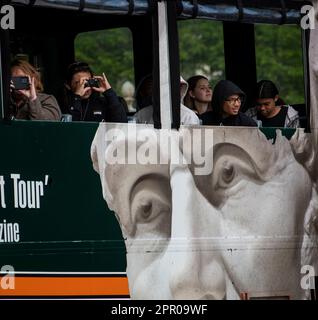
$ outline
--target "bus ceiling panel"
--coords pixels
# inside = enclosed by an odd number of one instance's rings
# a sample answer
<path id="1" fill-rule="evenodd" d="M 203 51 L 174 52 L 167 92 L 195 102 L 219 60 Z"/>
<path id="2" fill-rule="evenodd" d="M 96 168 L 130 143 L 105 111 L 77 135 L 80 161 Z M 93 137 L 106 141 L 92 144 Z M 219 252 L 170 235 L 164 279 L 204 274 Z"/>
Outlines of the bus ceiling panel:
<path id="1" fill-rule="evenodd" d="M 200 0 L 196 1 L 190 0 L 182 0 L 182 9 L 180 17 L 187 18 L 191 18 L 195 14 L 199 18 L 223 21 L 238 21 L 246 23 L 256 23 L 279 24 L 299 24 L 301 18 L 300 9 L 302 2 L 294 1 L 279 1 L 261 0 L 257 1 L 237 0 L 226 0 L 222 1 L 208 0 Z"/>
<path id="2" fill-rule="evenodd" d="M 36 7 L 52 8 L 59 9 L 79 11 L 93 13 L 106 14 L 125 15 L 129 14 L 134 15 L 146 15 L 149 11 L 149 7 L 148 0 L 34 0 L 12 0 L 11 3 L 18 5 L 32 5 Z"/>

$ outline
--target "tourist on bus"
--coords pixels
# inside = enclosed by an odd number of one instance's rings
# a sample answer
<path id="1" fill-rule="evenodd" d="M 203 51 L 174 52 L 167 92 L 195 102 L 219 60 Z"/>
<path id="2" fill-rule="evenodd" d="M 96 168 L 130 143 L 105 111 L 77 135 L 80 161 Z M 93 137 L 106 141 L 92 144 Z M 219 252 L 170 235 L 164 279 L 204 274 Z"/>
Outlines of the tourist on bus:
<path id="1" fill-rule="evenodd" d="M 197 114 L 200 119 L 201 115 L 209 111 L 212 111 L 211 103 L 212 97 L 212 88 L 208 80 L 205 76 L 201 75 L 196 75 L 191 77 L 187 80 L 188 88 L 184 101 L 185 106 L 186 106 L 192 110 Z"/>
<path id="2" fill-rule="evenodd" d="M 11 74 L 12 78 L 10 85 L 11 98 L 10 109 L 10 118 L 26 120 L 60 120 L 61 112 L 58 104 L 54 96 L 43 93 L 43 86 L 40 78 L 40 74 L 31 64 L 24 60 L 15 59 L 11 64 Z"/>
<path id="3" fill-rule="evenodd" d="M 243 113 L 240 110 L 245 101 L 245 94 L 237 85 L 232 82 L 228 80 L 220 80 L 216 85 L 214 89 L 212 100 L 212 112 L 205 113 L 202 117 L 202 124 L 213 125 L 236 126 L 249 126 L 253 127 L 258 125 L 254 120 Z"/>
<path id="4" fill-rule="evenodd" d="M 136 106 L 136 110 L 138 111 L 145 107 L 151 106 L 152 104 L 152 89 L 153 83 L 152 74 L 148 74 L 142 78 L 136 88 L 135 94 Z"/>
<path id="5" fill-rule="evenodd" d="M 153 117 L 152 94 L 152 88 L 153 82 L 151 74 L 150 76 L 145 77 L 137 87 L 138 91 L 136 94 L 137 103 L 142 104 L 136 107 L 140 110 L 135 114 L 134 119 L 137 123 L 144 123 L 153 124 Z M 196 114 L 191 110 L 182 104 L 185 95 L 187 91 L 188 85 L 186 81 L 180 76 L 180 93 L 181 97 L 180 112 L 180 123 L 183 125 L 199 125 L 200 121 Z"/>
<path id="6" fill-rule="evenodd" d="M 72 115 L 72 121 L 94 121 L 99 122 L 103 121 L 110 122 L 127 122 L 126 112 L 124 107 L 113 89 L 104 73 L 102 76 L 95 76 L 87 63 L 83 62 L 75 62 L 70 65 L 67 70 L 66 81 L 66 94 L 63 109 L 63 113 Z"/>
<path id="7" fill-rule="evenodd" d="M 278 127 L 299 128 L 299 116 L 297 111 L 290 106 L 285 104 L 283 100 L 279 97 L 279 93 L 277 87 L 272 81 L 268 80 L 262 80 L 257 83 L 254 96 L 255 100 L 255 107 L 247 110 L 245 114 L 251 117 L 255 120 L 261 121 L 263 127 Z"/>

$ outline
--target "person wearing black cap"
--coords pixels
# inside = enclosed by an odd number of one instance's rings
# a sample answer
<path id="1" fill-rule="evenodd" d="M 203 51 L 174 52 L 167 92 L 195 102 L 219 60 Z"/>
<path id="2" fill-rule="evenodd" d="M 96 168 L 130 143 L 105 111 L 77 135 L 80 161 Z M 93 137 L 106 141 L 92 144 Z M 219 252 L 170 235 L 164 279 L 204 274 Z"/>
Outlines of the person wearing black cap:
<path id="1" fill-rule="evenodd" d="M 206 113 L 201 117 L 203 125 L 212 125 L 235 126 L 247 126 L 256 127 L 257 123 L 251 118 L 244 114 L 245 113 L 240 112 L 240 108 L 244 105 L 246 95 L 239 87 L 232 82 L 228 80 L 221 80 L 215 85 L 212 100 L 212 111 Z"/>

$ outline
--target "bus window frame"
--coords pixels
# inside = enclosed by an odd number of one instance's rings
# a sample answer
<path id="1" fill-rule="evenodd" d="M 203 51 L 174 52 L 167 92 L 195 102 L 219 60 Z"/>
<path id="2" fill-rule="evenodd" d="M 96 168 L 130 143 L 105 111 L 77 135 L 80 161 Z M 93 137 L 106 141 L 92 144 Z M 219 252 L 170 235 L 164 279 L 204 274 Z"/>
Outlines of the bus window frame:
<path id="1" fill-rule="evenodd" d="M 8 48 L 9 38 L 7 31 L 2 30 L 1 35 L 1 58 L 2 70 L 3 70 L 1 87 L 2 91 L 1 94 L 2 104 L 0 112 L 0 117 L 4 120 L 8 114 L 10 90 L 9 81 L 10 79 L 8 70 L 9 70 L 8 64 L 9 60 Z M 305 34 L 302 48 L 303 50 L 304 79 L 305 91 L 305 98 L 306 110 L 307 124 L 306 128 L 307 132 L 310 132 L 310 81 L 308 72 L 309 68 L 308 51 L 308 45 L 309 41 L 308 38 L 309 31 L 304 31 Z M 187 16 L 185 10 L 188 10 L 189 3 L 185 3 L 185 1 L 180 1 L 182 5 L 178 4 L 176 8 L 177 11 L 175 19 L 201 19 L 212 20 L 225 23 L 228 17 L 221 20 L 211 16 L 207 17 L 200 16 L 200 10 L 193 5 L 192 10 L 197 10 L 196 14 L 191 17 Z M 153 2 L 150 2 L 146 16 L 150 16 L 152 20 L 155 13 Z M 135 83 L 139 83 L 136 78 L 135 52 L 135 48 L 133 48 L 134 54 L 134 65 Z M 247 23 L 244 19 L 244 10 L 242 10 L 243 16 L 239 19 L 240 23 Z M 253 26 L 261 22 L 254 20 Z M 31 7 L 37 8 L 41 7 L 33 4 Z M 85 11 L 81 14 L 90 14 L 89 11 L 85 12 Z M 294 19 L 295 12 L 290 15 Z M 176 62 L 180 65 L 180 61 L 177 58 Z M 170 86 L 172 87 L 175 85 L 171 81 Z M 88 31 L 93 31 L 91 30 L 81 30 L 81 32 Z M 169 35 L 169 41 L 171 41 L 171 35 Z M 77 33 L 78 32 L 74 32 L 74 38 Z M 153 47 L 155 42 L 153 38 Z M 273 24 L 278 25 L 277 23 L 273 22 Z M 179 51 L 177 54 L 179 59 Z M 130 12 L 132 7 L 130 5 Z M 288 22 L 284 15 L 286 22 Z M 59 5 L 56 6 L 58 9 Z M 79 28 L 77 31 L 80 32 Z M 103 15 L 107 16 L 108 14 Z M 282 18 L 283 20 L 283 13 Z"/>
<path id="2" fill-rule="evenodd" d="M 304 93 L 303 98 L 304 103 L 306 111 L 306 124 L 304 128 L 306 133 L 311 133 L 311 128 L 310 124 L 311 112 L 310 98 L 311 92 L 310 93 L 309 63 L 309 39 L 310 31 L 308 28 L 307 30 L 301 29 L 301 39 L 300 39 L 302 54 L 302 60 Z M 230 67 L 228 62 L 229 62 L 227 51 L 231 51 L 230 49 L 226 50 L 226 33 L 224 29 L 224 26 L 229 26 L 234 25 L 233 22 L 230 22 L 222 20 L 218 20 L 213 18 L 196 16 L 197 17 L 185 19 L 179 17 L 179 20 L 206 20 L 215 22 L 219 22 L 223 23 L 223 32 L 224 54 L 225 78 L 232 81 L 236 83 L 243 88 L 243 91 L 248 91 L 237 79 L 233 78 L 233 74 L 237 74 L 238 73 L 232 70 L 229 71 Z M 255 59 L 254 64 L 255 70 L 255 75 L 252 75 L 255 84 L 256 83 L 257 75 L 256 52 L 255 43 L 255 33 L 254 35 L 254 47 L 250 50 L 254 50 L 253 58 Z M 255 25 L 265 24 L 264 23 L 256 22 L 251 24 L 243 22 L 237 22 L 240 24 L 252 25 L 253 32 L 255 32 Z M 274 23 L 270 25 L 282 26 Z M 231 61 L 231 65 L 233 65 L 233 61 Z M 290 25 L 290 24 L 284 24 L 282 25 Z M 292 26 L 297 24 L 291 24 Z M 249 92 L 246 93 L 249 95 Z"/>

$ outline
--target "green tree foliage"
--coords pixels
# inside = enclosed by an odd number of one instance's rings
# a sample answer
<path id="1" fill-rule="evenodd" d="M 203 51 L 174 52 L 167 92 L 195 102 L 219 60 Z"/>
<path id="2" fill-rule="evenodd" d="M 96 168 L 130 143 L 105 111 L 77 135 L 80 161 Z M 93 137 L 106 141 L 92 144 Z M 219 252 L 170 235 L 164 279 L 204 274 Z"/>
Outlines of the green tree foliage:
<path id="1" fill-rule="evenodd" d="M 255 45 L 257 64 L 257 76 L 258 80 L 265 79 L 270 79 L 278 86 L 281 96 L 287 103 L 304 103 L 303 67 L 302 63 L 301 32 L 300 28 L 296 26 L 256 25 L 255 30 Z M 180 52 L 181 70 L 186 77 L 200 73 L 200 71 L 211 79 L 213 85 L 218 80 L 225 78 L 224 69 L 223 30 L 222 23 L 204 20 L 195 20 L 197 21 L 186 20 L 179 23 Z"/>
<path id="2" fill-rule="evenodd" d="M 133 81 L 134 77 L 133 70 L 133 51 L 132 38 L 130 30 L 125 28 L 117 29 L 89 32 L 78 35 L 75 42 L 75 47 L 76 59 L 82 61 L 88 62 L 96 75 L 100 75 L 104 72 L 111 84 L 119 94 L 121 85 L 127 80 Z"/>
<path id="3" fill-rule="evenodd" d="M 202 73 L 209 77 L 213 82 L 224 78 L 224 62 L 223 33 L 222 23 L 218 22 L 201 20 L 187 20 L 185 21 L 180 21 L 178 27 L 179 31 L 180 49 L 180 66 L 182 75 L 187 78 L 196 74 Z"/>
<path id="4" fill-rule="evenodd" d="M 259 25 L 255 28 L 256 55 L 257 61 L 257 70 L 258 80 L 265 79 L 269 79 L 276 83 L 280 92 L 281 97 L 285 100 L 286 103 L 300 103 L 304 102 L 304 93 L 303 70 L 302 58 L 301 37 L 301 32 L 299 27 L 295 26 L 285 26 Z"/>
<path id="5" fill-rule="evenodd" d="M 304 103 L 303 67 L 302 62 L 301 37 L 300 27 L 295 26 L 285 26 L 257 25 L 255 29 L 257 68 L 258 80 L 269 79 L 276 83 L 284 100 L 288 103 Z M 76 40 L 76 59 L 88 62 L 96 74 L 105 73 L 116 91 L 120 93 L 120 88 L 124 81 L 129 80 L 133 82 L 134 78 L 133 63 L 132 36 L 129 29 L 119 29 L 91 32 L 79 35 Z M 180 21 L 178 25 L 179 29 L 181 72 L 184 78 L 200 73 L 206 74 L 211 80 L 213 84 L 220 79 L 225 78 L 224 69 L 223 27 L 221 22 L 197 19 Z"/>

